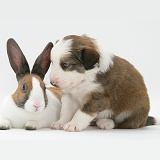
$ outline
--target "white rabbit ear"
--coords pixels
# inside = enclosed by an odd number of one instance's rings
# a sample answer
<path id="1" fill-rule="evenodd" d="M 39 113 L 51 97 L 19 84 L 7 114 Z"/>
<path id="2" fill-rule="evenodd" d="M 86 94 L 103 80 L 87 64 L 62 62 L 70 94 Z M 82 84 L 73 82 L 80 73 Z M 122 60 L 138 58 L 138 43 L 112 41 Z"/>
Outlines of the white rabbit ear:
<path id="1" fill-rule="evenodd" d="M 16 74 L 17 79 L 18 81 L 25 75 L 30 73 L 30 71 L 28 63 L 23 53 L 18 45 L 15 40 L 11 38 L 11 40 L 10 38 L 7 42 L 7 52 L 10 64 L 12 68 Z"/>
<path id="2" fill-rule="evenodd" d="M 51 42 L 49 42 L 42 52 L 37 58 L 33 66 L 33 68 L 31 72 L 33 74 L 37 74 L 35 75 L 41 76 L 39 77 L 43 80 L 45 75 L 48 70 L 50 66 L 51 61 L 50 60 L 50 56 L 51 50 L 53 47 L 53 43 Z"/>

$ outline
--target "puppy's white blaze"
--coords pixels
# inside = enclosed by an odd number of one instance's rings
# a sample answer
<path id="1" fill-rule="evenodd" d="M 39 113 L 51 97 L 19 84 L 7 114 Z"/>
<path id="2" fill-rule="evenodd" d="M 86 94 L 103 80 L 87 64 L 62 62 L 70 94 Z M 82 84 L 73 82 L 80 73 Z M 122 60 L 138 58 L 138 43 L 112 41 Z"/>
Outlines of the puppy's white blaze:
<path id="1" fill-rule="evenodd" d="M 51 60 L 52 62 L 56 60 L 58 58 L 59 60 L 61 55 L 62 56 L 64 54 L 66 54 L 70 52 L 71 51 L 72 39 L 67 40 L 61 39 L 63 40 L 58 41 L 53 48 L 51 52 L 52 52 L 51 55 Z"/>
<path id="2" fill-rule="evenodd" d="M 60 57 L 65 54 L 68 54 L 71 50 L 72 41 L 71 39 L 69 40 L 65 40 L 61 39 L 63 40 L 58 41 L 54 47 L 53 48 L 51 52 L 51 56 L 52 66 L 50 77 L 51 81 L 54 78 L 59 78 L 62 71 L 62 69 L 59 64 L 60 62 Z"/>
<path id="3" fill-rule="evenodd" d="M 44 94 L 42 89 L 40 85 L 40 83 L 34 76 L 32 79 L 32 90 L 30 92 L 29 98 L 26 102 L 24 106 L 25 109 L 31 112 L 34 112 L 35 110 L 34 104 L 35 105 L 36 105 L 40 106 L 38 110 L 38 111 L 42 111 L 45 107 Z"/>

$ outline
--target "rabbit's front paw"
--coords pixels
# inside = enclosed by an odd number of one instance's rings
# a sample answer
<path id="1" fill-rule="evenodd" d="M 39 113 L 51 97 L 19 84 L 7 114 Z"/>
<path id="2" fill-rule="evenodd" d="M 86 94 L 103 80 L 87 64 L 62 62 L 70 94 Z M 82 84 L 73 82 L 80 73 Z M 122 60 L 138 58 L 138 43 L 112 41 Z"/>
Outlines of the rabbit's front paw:
<path id="1" fill-rule="evenodd" d="M 26 123 L 25 128 L 27 130 L 35 130 L 39 128 L 38 126 L 38 122 L 34 121 L 30 121 Z"/>
<path id="2" fill-rule="evenodd" d="M 0 120 L 0 130 L 7 130 L 11 128 L 11 125 L 9 121 L 4 119 L 2 120 Z"/>

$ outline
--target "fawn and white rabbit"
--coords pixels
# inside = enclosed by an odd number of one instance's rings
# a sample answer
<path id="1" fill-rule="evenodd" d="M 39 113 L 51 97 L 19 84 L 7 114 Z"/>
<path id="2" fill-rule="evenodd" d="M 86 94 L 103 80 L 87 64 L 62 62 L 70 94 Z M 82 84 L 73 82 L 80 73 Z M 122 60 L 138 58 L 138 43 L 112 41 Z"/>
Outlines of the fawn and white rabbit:
<path id="1" fill-rule="evenodd" d="M 28 63 L 25 57 L 20 48 L 14 39 L 9 39 L 7 42 L 7 51 L 10 64 L 12 68 L 16 74 L 18 85 L 17 90 L 12 94 L 6 96 L 0 107 L 0 130 L 4 130 L 12 128 L 24 128 L 27 130 L 33 130 L 43 128 L 47 128 L 55 121 L 59 119 L 59 117 L 61 106 L 60 100 L 61 94 L 60 90 L 53 87 L 46 88 L 43 80 L 45 75 L 49 68 L 50 64 L 50 52 L 53 46 L 53 45 L 50 41 L 43 51 L 37 58 L 32 69 L 31 74 Z"/>

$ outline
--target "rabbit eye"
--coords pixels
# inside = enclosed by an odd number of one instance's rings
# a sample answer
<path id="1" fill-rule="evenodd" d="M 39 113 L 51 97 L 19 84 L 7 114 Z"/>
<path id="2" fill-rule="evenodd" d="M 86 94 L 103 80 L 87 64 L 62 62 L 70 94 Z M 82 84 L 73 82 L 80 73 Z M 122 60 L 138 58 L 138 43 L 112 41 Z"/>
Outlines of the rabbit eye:
<path id="1" fill-rule="evenodd" d="M 22 89 L 23 92 L 25 93 L 27 90 L 27 85 L 25 84 L 23 84 Z"/>

